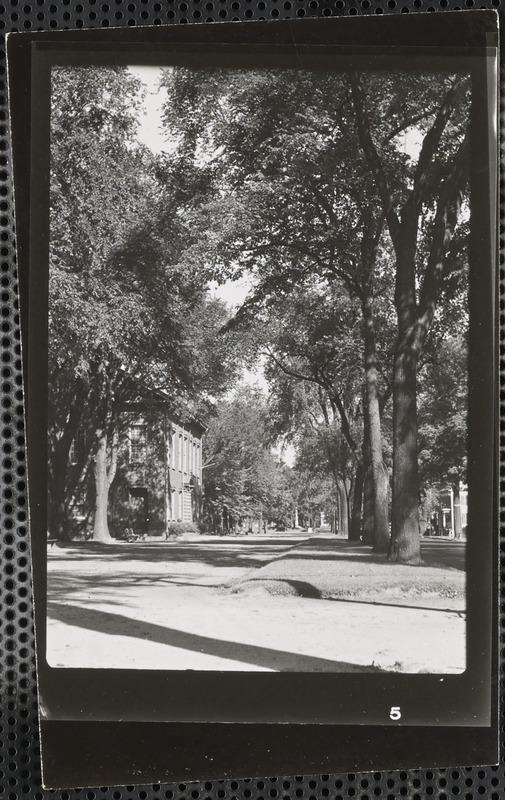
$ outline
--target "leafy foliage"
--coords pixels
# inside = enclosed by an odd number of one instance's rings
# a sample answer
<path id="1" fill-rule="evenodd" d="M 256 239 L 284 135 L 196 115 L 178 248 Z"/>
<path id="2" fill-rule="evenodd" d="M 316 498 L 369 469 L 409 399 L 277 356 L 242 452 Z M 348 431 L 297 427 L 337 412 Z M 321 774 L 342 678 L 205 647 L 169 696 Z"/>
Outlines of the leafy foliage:
<path id="1" fill-rule="evenodd" d="M 126 70 L 119 68 L 82 68 L 55 68 L 52 83 L 50 261 L 49 300 L 49 440 L 50 494 L 56 517 L 52 524 L 59 528 L 64 507 L 77 483 L 85 478 L 92 462 L 98 435 L 111 434 L 118 424 L 118 410 L 132 392 L 132 386 L 162 388 L 174 398 L 174 409 L 183 405 L 182 400 L 206 390 L 218 395 L 231 362 L 214 336 L 226 321 L 224 306 L 205 297 L 205 281 L 187 253 L 193 242 L 181 209 L 170 194 L 172 183 L 161 184 L 159 160 L 135 140 L 140 83 Z M 68 469 L 69 448 L 79 428 L 87 429 L 86 444 L 87 452 L 78 469 Z"/>
<path id="2" fill-rule="evenodd" d="M 231 399 L 222 403 L 215 417 L 210 421 L 204 444 L 204 492 L 207 515 L 214 523 L 224 509 L 238 522 L 246 517 L 255 518 L 261 515 L 273 521 L 282 516 L 282 506 L 286 503 L 287 485 L 285 472 L 270 447 L 267 422 L 267 406 L 262 391 L 246 385 Z"/>
<path id="3" fill-rule="evenodd" d="M 465 482 L 467 457 L 467 418 L 466 414 L 468 383 L 467 350 L 465 337 L 453 335 L 445 338 L 430 361 L 425 365 L 420 400 L 421 423 L 419 431 L 420 440 L 419 453 L 421 478 L 424 486 L 444 488 L 449 484 L 459 484 L 460 481 Z"/>

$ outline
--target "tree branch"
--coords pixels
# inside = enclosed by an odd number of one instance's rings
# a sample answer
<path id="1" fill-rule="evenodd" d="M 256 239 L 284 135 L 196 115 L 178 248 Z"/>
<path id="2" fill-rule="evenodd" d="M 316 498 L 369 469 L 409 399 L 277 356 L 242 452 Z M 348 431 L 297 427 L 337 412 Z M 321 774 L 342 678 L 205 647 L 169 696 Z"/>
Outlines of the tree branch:
<path id="1" fill-rule="evenodd" d="M 339 394 L 336 389 L 329 384 L 324 378 L 317 375 L 308 376 L 287 367 L 268 349 L 260 354 L 271 358 L 278 367 L 286 374 L 298 380 L 304 381 L 315 384 L 322 387 L 327 393 L 334 412 L 336 407 L 341 420 L 342 432 L 354 454 L 357 452 L 357 446 L 351 434 L 349 421 L 343 404 Z"/>
<path id="2" fill-rule="evenodd" d="M 458 78 L 447 92 L 436 116 L 433 125 L 427 133 L 424 138 L 414 176 L 413 195 L 417 204 L 422 203 L 427 183 L 428 174 L 433 158 L 435 151 L 439 144 L 440 140 L 456 104 L 457 96 L 462 83 L 462 78 Z"/>
<path id="3" fill-rule="evenodd" d="M 395 128 L 385 137 L 385 141 L 388 142 L 392 140 L 396 136 L 400 133 L 409 128 L 415 125 L 422 120 L 429 117 L 434 113 L 434 109 L 430 109 L 419 114 L 405 121 L 399 125 Z"/>
<path id="4" fill-rule="evenodd" d="M 353 71 L 350 76 L 351 95 L 355 112 L 359 141 L 375 179 L 392 239 L 395 244 L 397 240 L 400 227 L 400 222 L 394 208 L 393 198 L 380 156 L 373 141 L 370 130 L 370 122 L 365 107 L 365 100 L 358 73 Z"/>
<path id="5" fill-rule="evenodd" d="M 334 414 L 336 417 L 335 408 L 337 411 L 341 421 L 342 432 L 352 451 L 356 456 L 357 450 L 357 446 L 351 433 L 349 419 L 343 403 L 339 393 L 331 383 L 324 376 L 323 370 L 318 370 L 320 377 L 321 384 L 326 391 Z"/>
<path id="6" fill-rule="evenodd" d="M 313 376 L 309 376 L 305 375 L 287 367 L 267 348 L 267 350 L 259 352 L 259 355 L 264 355 L 272 359 L 277 366 L 288 376 L 296 378 L 297 380 L 309 382 L 321 385 L 320 381 Z"/>
<path id="7" fill-rule="evenodd" d="M 455 230 L 459 217 L 465 189 L 469 176 L 470 160 L 469 156 L 470 138 L 468 132 L 455 157 L 453 167 L 449 176 L 442 185 L 436 209 L 433 237 L 424 279 L 420 293 L 416 329 L 416 347 L 422 347 L 433 318 L 443 272 L 445 258 Z"/>

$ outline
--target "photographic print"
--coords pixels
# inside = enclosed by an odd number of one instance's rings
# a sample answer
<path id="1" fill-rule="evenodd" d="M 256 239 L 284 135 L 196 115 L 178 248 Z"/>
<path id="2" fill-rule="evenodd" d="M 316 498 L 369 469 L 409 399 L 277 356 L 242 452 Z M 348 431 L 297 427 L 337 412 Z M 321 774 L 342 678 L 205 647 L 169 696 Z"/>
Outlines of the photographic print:
<path id="1" fill-rule="evenodd" d="M 31 542 L 44 786 L 60 787 L 260 774 L 305 774 L 494 762 L 496 758 L 497 659 L 496 378 L 496 14 L 472 13 L 269 23 L 22 34 L 8 41 L 25 381 Z"/>
<path id="2" fill-rule="evenodd" d="M 308 69 L 56 65 L 51 68 L 48 352 L 47 661 L 51 667 L 214 671 L 462 673 L 466 667 L 467 460 L 471 77 L 465 69 L 431 68 L 426 59 L 423 67 Z"/>

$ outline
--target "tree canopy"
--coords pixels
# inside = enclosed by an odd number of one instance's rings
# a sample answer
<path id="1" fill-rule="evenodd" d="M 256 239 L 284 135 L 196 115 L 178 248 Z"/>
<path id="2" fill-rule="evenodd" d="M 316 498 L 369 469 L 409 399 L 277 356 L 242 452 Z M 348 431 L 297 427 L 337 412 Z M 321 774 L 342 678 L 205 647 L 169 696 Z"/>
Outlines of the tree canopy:
<path id="1" fill-rule="evenodd" d="M 324 72 L 305 70 L 210 70 L 197 81 L 188 69 L 165 74 L 168 99 L 164 121 L 196 166 L 217 175 L 216 194 L 205 202 L 203 212 L 207 217 L 207 259 L 218 281 L 248 273 L 253 276 L 254 288 L 236 315 L 234 324 L 255 320 L 259 314 L 287 303 L 293 293 L 317 281 L 351 302 L 360 301 L 364 323 L 367 439 L 376 501 L 375 524 L 383 544 L 389 536 L 385 514 L 384 468 L 382 451 L 380 380 L 383 373 L 393 398 L 393 506 L 391 558 L 415 562 L 419 559 L 417 373 L 440 302 L 449 297 L 451 277 L 463 266 L 455 233 L 464 238 L 464 203 L 469 170 L 468 116 L 470 84 L 466 75 L 440 70 L 432 74 L 415 70 L 400 72 Z M 390 333 L 384 348 L 378 347 L 376 319 L 386 320 Z M 314 367 L 320 354 L 316 346 L 309 357 Z M 381 364 L 381 353 L 387 354 L 387 363 Z"/>
<path id="2" fill-rule="evenodd" d="M 135 385 L 164 389 L 172 396 L 175 410 L 183 403 L 199 407 L 204 401 L 202 393 L 219 394 L 232 366 L 233 354 L 215 334 L 227 319 L 223 305 L 206 297 L 205 284 L 187 252 L 195 242 L 182 212 L 188 206 L 189 198 L 179 198 L 183 208 L 175 202 L 170 181 L 161 180 L 159 159 L 135 140 L 140 83 L 124 68 L 56 68 L 52 88 L 50 267 L 49 296 L 49 466 L 54 528 L 60 529 L 66 498 L 88 470 L 101 440 L 104 457 L 109 446 L 104 437 L 113 433 L 118 409 Z M 68 469 L 68 453 L 79 429 L 87 427 L 86 458 L 74 469 Z M 169 167 L 163 162 L 164 179 Z"/>
<path id="3" fill-rule="evenodd" d="M 281 465 L 278 458 L 272 451 L 266 399 L 260 389 L 244 385 L 231 399 L 221 402 L 214 416 L 210 418 L 204 449 L 204 493 L 207 515 L 213 528 L 218 529 L 224 525 L 236 525 L 247 517 L 250 525 L 254 519 L 263 518 L 265 522 L 279 522 L 290 509 L 289 490 L 286 471 Z"/>
<path id="4" fill-rule="evenodd" d="M 206 479 L 208 512 L 216 524 L 257 514 L 270 518 L 292 504 L 297 477 L 279 466 L 271 445 L 286 438 L 297 446 L 296 470 L 308 487 L 319 480 L 322 492 L 308 491 L 306 502 L 314 509 L 333 493 L 342 524 L 360 536 L 362 508 L 376 550 L 404 562 L 419 560 L 419 495 L 425 486 L 465 478 L 466 376 L 466 301 L 469 149 L 469 79 L 442 69 L 431 72 L 207 69 L 168 68 L 162 72 L 161 85 L 166 97 L 161 120 L 170 146 L 158 156 L 136 140 L 142 86 L 127 68 L 56 68 L 52 76 L 49 367 L 51 393 L 49 428 L 50 494 L 57 528 L 71 489 L 101 457 L 101 481 L 114 479 L 114 443 L 118 409 L 134 383 L 165 389 L 178 415 L 198 415 L 208 423 Z M 251 291 L 234 313 L 208 294 L 208 284 L 246 278 Z M 230 394 L 244 364 L 262 366 L 269 390 L 269 401 L 249 388 Z M 86 463 L 68 469 L 70 446 L 81 426 L 88 428 Z M 391 545 L 389 486 L 392 466 Z"/>

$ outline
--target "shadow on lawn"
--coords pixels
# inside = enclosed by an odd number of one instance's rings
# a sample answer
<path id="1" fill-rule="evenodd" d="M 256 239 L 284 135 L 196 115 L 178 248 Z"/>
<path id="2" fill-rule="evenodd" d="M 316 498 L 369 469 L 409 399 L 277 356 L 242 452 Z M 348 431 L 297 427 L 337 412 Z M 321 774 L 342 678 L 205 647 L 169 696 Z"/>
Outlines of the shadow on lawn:
<path id="1" fill-rule="evenodd" d="M 464 617 L 466 613 L 464 609 L 459 609 L 447 607 L 429 606 L 419 605 L 416 601 L 410 604 L 393 601 L 380 601 L 366 598 L 361 599 L 351 596 L 329 596 L 325 595 L 316 587 L 308 582 L 296 580 L 279 578 L 267 578 L 261 577 L 248 579 L 242 585 L 246 587 L 249 585 L 254 587 L 255 582 L 266 583 L 270 581 L 275 584 L 282 583 L 289 585 L 296 591 L 297 596 L 309 599 L 319 599 L 331 602 L 350 603 L 361 605 L 378 606 L 390 608 L 399 608 L 418 611 L 434 611 L 453 614 L 460 617 Z"/>
<path id="2" fill-rule="evenodd" d="M 298 672 L 385 672 L 374 666 L 365 666 L 276 650 L 259 646 L 216 639 L 126 617 L 122 615 L 78 606 L 48 603 L 48 618 L 67 624 L 113 636 L 117 635 L 155 642 L 188 651 L 202 653 L 257 666 L 275 671 Z M 120 668 L 121 664 L 115 665 Z"/>
<path id="3" fill-rule="evenodd" d="M 144 574 L 134 575 L 129 572 L 117 574 L 78 574 L 62 572 L 53 572 L 48 575 L 47 581 L 48 591 L 51 596 L 57 596 L 61 599 L 67 596 L 84 591 L 93 596 L 97 596 L 97 592 L 118 589 L 127 589 L 133 586 L 148 586 L 153 587 L 180 586 L 212 588 L 212 584 L 195 581 L 189 581 L 188 576 L 182 573 L 169 573 L 165 575 L 153 574 Z M 125 605 L 128 600 L 123 599 L 117 603 Z M 107 597 L 113 597 L 110 593 Z"/>
<path id="4" fill-rule="evenodd" d="M 281 539 L 276 539 L 263 543 L 255 541 L 247 542 L 247 536 L 239 540 L 197 541 L 186 542 L 122 543 L 102 543 L 86 542 L 69 544 L 55 551 L 49 550 L 48 555 L 56 560 L 83 562 L 97 560 L 104 562 L 122 562 L 133 561 L 158 563 L 162 562 L 199 563 L 215 567 L 240 567 L 252 568 L 263 564 L 268 560 L 273 559 L 301 543 L 297 541 L 288 541 Z"/>
<path id="5" fill-rule="evenodd" d="M 270 538 L 265 543 L 243 537 L 236 539 L 220 537 L 215 540 L 193 540 L 188 542 L 118 543 L 104 543 L 86 542 L 69 544 L 62 549 L 49 551 L 49 557 L 66 561 L 86 561 L 93 560 L 121 562 L 132 561 L 160 563 L 165 560 L 169 562 L 196 563 L 216 567 L 254 568 L 280 556 L 298 560 L 305 559 L 327 561 L 338 560 L 374 564 L 385 564 L 388 558 L 374 554 L 371 546 L 332 537 L 313 537 L 301 541 L 280 537 Z M 419 567 L 435 567 L 465 571 L 465 547 L 452 543 L 441 543 L 421 542 L 423 562 Z"/>
<path id="6" fill-rule="evenodd" d="M 388 564 L 387 556 L 374 554 L 371 546 L 346 540 L 330 539 L 316 539 L 312 538 L 306 545 L 302 544 L 296 553 L 291 552 L 286 554 L 289 559 L 303 560 L 305 559 L 327 561 L 346 561 L 360 563 L 379 564 Z M 445 569 L 465 570 L 465 547 L 456 545 L 452 542 L 436 544 L 421 542 L 421 551 L 423 562 L 417 567 L 434 567 Z M 397 566 L 392 562 L 391 567 Z"/>

